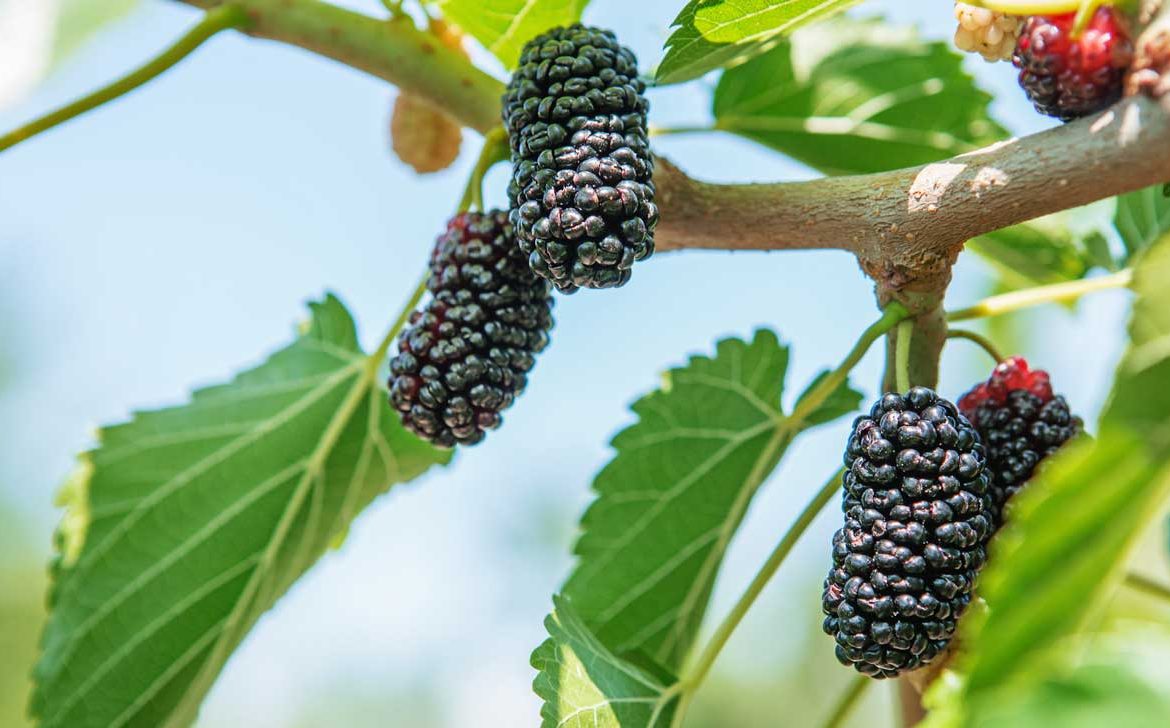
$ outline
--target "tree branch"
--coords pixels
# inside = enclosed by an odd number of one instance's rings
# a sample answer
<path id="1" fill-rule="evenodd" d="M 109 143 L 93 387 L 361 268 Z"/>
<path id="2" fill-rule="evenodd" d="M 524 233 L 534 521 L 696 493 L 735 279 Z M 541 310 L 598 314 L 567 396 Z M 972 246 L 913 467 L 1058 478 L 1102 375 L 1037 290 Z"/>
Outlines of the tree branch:
<path id="1" fill-rule="evenodd" d="M 1170 97 L 1158 101 L 1136 96 L 1098 116 L 932 164 L 870 175 L 826 178 L 806 182 L 746 185 L 712 185 L 692 180 L 667 162 L 655 170 L 662 214 L 658 235 L 659 249 L 719 247 L 739 249 L 830 248 L 854 251 L 862 260 L 913 270 L 948 266 L 966 240 L 1032 218 L 1166 181 L 1170 173 Z M 892 278 L 899 271 L 878 269 L 873 271 Z"/>
<path id="2" fill-rule="evenodd" d="M 916 311 L 928 308 L 905 300 L 904 290 L 934 293 L 945 287 L 951 266 L 966 240 L 1022 221 L 1165 181 L 1170 174 L 1170 94 L 1160 102 L 1138 95 L 1100 116 L 932 164 L 870 175 L 827 178 L 807 182 L 743 185 L 709 184 L 691 178 L 668 161 L 659 158 L 655 178 L 662 218 L 656 237 L 658 250 L 698 249 L 769 250 L 826 248 L 852 251 L 883 290 L 896 293 Z M 380 20 L 315 0 L 181 0 L 201 8 L 238 7 L 248 14 L 247 34 L 296 45 L 380 77 L 437 105 L 462 123 L 483 133 L 498 126 L 502 84 L 405 19 Z"/>
<path id="3" fill-rule="evenodd" d="M 445 46 L 431 34 L 418 30 L 408 18 L 380 19 L 344 9 L 320 0 L 177 0 L 205 10 L 231 4 L 243 9 L 249 15 L 248 35 L 273 40 L 300 47 L 388 81 L 430 102 L 464 125 L 483 133 L 500 124 L 500 106 L 503 89 L 501 82 L 477 68 L 462 54 Z"/>
<path id="4" fill-rule="evenodd" d="M 708 184 L 691 178 L 666 160 L 659 159 L 655 179 L 662 216 L 656 236 L 658 250 L 701 249 L 766 250 L 827 248 L 852 251 L 883 290 L 899 292 L 908 288 L 936 292 L 949 280 L 949 269 L 966 240 L 1029 219 L 1165 181 L 1170 174 L 1170 95 L 1159 101 L 1137 95 L 1099 116 L 929 165 L 870 175 L 828 178 L 807 182 L 746 185 Z M 230 0 L 249 14 L 248 34 L 299 46 L 382 78 L 443 108 L 460 122 L 483 133 L 498 125 L 502 84 L 406 21 L 379 20 L 316 0 Z M 229 4 L 223 0 L 179 0 L 204 9 Z"/>

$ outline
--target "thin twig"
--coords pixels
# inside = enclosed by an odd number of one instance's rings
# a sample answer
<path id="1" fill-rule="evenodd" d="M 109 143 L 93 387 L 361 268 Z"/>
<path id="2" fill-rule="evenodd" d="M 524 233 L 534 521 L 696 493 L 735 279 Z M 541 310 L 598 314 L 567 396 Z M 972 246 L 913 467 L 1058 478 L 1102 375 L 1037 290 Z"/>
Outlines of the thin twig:
<path id="1" fill-rule="evenodd" d="M 234 5 L 222 5 L 208 11 L 202 20 L 171 46 L 142 66 L 114 82 L 59 109 L 49 113 L 7 134 L 0 137 L 0 151 L 3 151 L 72 119 L 99 106 L 123 96 L 160 75 L 188 56 L 206 41 L 223 30 L 244 28 L 249 19 L 245 11 Z"/>
<path id="2" fill-rule="evenodd" d="M 1128 286 L 1132 280 L 1132 272 L 1129 268 L 1109 275 L 1032 288 L 990 297 L 971 306 L 953 311 L 947 313 L 947 321 L 954 322 L 996 316 L 1044 304 L 1071 301 L 1094 292 Z"/>
<path id="3" fill-rule="evenodd" d="M 838 470 L 826 482 L 806 506 L 761 567 L 743 594 L 719 626 L 694 665 L 681 680 L 682 697 L 678 712 L 685 712 L 685 706 L 703 681 L 728 640 L 801 537 L 829 501 L 840 492 L 840 483 L 844 470 Z M 681 716 L 676 716 L 676 723 L 681 722 Z"/>
<path id="4" fill-rule="evenodd" d="M 864 675 L 856 675 L 846 691 L 839 699 L 832 714 L 828 718 L 823 725 L 824 728 L 840 728 L 866 692 L 874 680 Z"/>
<path id="5" fill-rule="evenodd" d="M 1126 586 L 1151 596 L 1170 603 L 1170 585 L 1159 582 L 1142 575 L 1134 573 L 1127 574 L 1124 582 Z"/>
<path id="6" fill-rule="evenodd" d="M 964 339 L 975 343 L 987 353 L 997 364 L 1005 359 L 995 345 L 986 337 L 976 332 L 968 330 L 953 329 L 949 329 L 947 335 L 947 339 Z"/>

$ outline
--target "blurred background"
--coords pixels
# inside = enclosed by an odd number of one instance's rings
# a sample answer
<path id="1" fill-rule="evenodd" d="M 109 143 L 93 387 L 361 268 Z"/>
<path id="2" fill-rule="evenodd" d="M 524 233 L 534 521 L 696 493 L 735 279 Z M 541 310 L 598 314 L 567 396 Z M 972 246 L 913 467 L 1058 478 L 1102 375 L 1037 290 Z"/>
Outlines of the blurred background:
<path id="1" fill-rule="evenodd" d="M 44 599 L 44 569 L 56 521 L 52 494 L 99 423 L 123 421 L 131 410 L 181 403 L 191 387 L 220 381 L 287 341 L 308 300 L 333 289 L 355 313 L 367 344 L 389 324 L 425 264 L 431 242 L 456 204 L 480 143 L 472 133 L 456 166 L 422 179 L 390 154 L 387 127 L 394 90 L 382 82 L 296 49 L 227 34 L 216 38 L 160 81 L 0 156 L 0 608 L 0 726 L 20 726 Z M 623 290 L 558 299 L 555 338 L 503 429 L 444 469 L 384 496 L 358 520 L 343 548 L 327 557 L 261 622 L 229 664 L 204 707 L 200 727 L 535 726 L 538 720 L 528 655 L 542 639 L 551 595 L 568 572 L 577 519 L 590 500 L 591 477 L 609 457 L 608 439 L 631 421 L 628 403 L 657 385 L 659 372 L 723 338 L 770 326 L 793 345 L 790 392 L 839 359 L 874 313 L 871 287 L 846 253 L 689 253 L 658 256 Z M 835 512 L 818 521 L 735 636 L 693 708 L 692 726 L 806 726 L 821 720 L 852 675 L 834 663 L 830 641 L 819 632 L 819 594 Z M 9 129 L 120 75 L 169 43 L 197 19 L 191 8 L 160 0 L 0 0 L 0 129 Z M 1092 297 L 1078 308 L 1033 311 L 996 327 L 1002 345 L 1042 362 L 1091 423 L 1107 392 L 1112 364 L 1119 355 L 1128 295 L 1115 292 Z M 799 442 L 759 495 L 727 558 L 708 621 L 717 623 L 809 496 L 836 466 L 848 421 L 816 431 Z M 752 143 L 722 134 L 660 138 L 655 148 L 701 179 L 737 181 L 809 178 L 812 172 Z M 647 68 L 656 62 L 681 0 L 593 0 L 584 19 L 605 26 L 622 17 L 622 36 Z M 1015 134 L 1047 126 L 1016 90 L 1012 68 L 972 59 L 970 69 L 997 98 L 994 115 Z M 927 38 L 948 38 L 954 31 L 951 2 L 869 1 L 855 12 L 917 25 Z M 651 93 L 654 123 L 665 126 L 708 122 L 710 80 Z M 989 368 L 985 356 L 959 341 L 946 353 L 941 391 L 954 397 Z M 957 267 L 952 306 L 984 296 L 997 283 L 989 268 L 968 254 Z M 888 687 L 878 687 L 854 715 L 856 724 L 880 728 L 894 717 Z M 857 372 L 856 384 L 872 395 L 882 361 L 876 350 Z M 504 169 L 488 178 L 493 202 L 503 204 Z M 340 3 L 377 14 L 378 1 Z"/>

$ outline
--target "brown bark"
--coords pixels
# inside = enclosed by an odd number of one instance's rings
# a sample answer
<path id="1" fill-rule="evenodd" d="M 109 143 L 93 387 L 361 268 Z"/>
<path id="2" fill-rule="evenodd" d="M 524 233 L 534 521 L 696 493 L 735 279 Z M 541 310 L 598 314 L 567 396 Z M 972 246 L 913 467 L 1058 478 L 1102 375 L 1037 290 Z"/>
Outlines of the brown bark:
<path id="1" fill-rule="evenodd" d="M 655 178 L 662 215 L 655 242 L 659 251 L 690 249 L 763 250 L 826 248 L 852 251 L 878 286 L 880 298 L 896 297 L 926 312 L 949 281 L 950 269 L 966 240 L 1016 223 L 1170 180 L 1170 94 L 1158 100 L 1140 93 L 1099 116 L 928 165 L 876 174 L 773 184 L 719 185 L 694 180 L 666 160 L 659 160 Z M 440 107 L 463 124 L 484 133 L 498 125 L 502 83 L 473 66 L 467 59 L 407 22 L 389 22 L 345 10 L 319 0 L 231 0 L 250 14 L 249 35 L 296 45 L 384 79 Z M 224 0 L 180 0 L 204 8 L 224 4 Z M 1158 38 L 1160 18 L 1141 41 Z M 1134 86 L 1155 95 L 1160 84 Z"/>

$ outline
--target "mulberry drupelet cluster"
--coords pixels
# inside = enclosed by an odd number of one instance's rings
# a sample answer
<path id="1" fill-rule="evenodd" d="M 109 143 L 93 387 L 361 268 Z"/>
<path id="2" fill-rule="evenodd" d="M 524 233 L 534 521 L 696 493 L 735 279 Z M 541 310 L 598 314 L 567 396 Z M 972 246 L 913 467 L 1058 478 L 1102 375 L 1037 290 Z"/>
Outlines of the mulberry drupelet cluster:
<path id="1" fill-rule="evenodd" d="M 438 446 L 473 445 L 482 440 L 486 431 L 500 426 L 502 413 L 524 389 L 536 355 L 547 346 L 552 325 L 550 284 L 534 275 L 517 245 L 506 211 L 464 213 L 451 220 L 445 233 L 438 238 L 431 259 L 427 286 L 433 297 L 424 308 L 414 311 L 399 340 L 399 353 L 391 360 L 390 400 L 408 429 Z"/>
<path id="2" fill-rule="evenodd" d="M 892 677 L 928 664 L 943 651 L 954 633 L 959 616 L 968 605 L 976 576 L 986 559 L 986 546 L 994 527 L 984 455 L 977 432 L 953 404 L 926 388 L 916 387 L 904 395 L 887 394 L 875 404 L 869 414 L 856 419 L 845 456 L 844 499 L 845 525 L 833 536 L 833 565 L 825 582 L 822 600 L 825 632 L 835 637 L 837 659 L 874 678 Z"/>
<path id="3" fill-rule="evenodd" d="M 653 234 L 658 218 L 652 181 L 653 164 L 647 133 L 648 104 L 633 52 L 619 44 L 612 32 L 577 24 L 551 30 L 527 43 L 503 99 L 503 119 L 510 141 L 514 175 L 509 186 L 512 224 L 533 271 L 567 294 L 585 288 L 611 288 L 628 282 L 633 264 L 650 256 L 654 250 Z"/>
<path id="4" fill-rule="evenodd" d="M 1032 476 L 1038 464 L 1081 431 L 1083 421 L 1072 415 L 1065 397 L 1054 395 L 1048 373 L 1042 370 L 1031 370 L 1026 360 L 1020 357 L 1012 357 L 999 364 L 987 382 L 976 386 L 959 400 L 959 408 L 980 433 L 986 451 L 997 523 L 1002 523 L 1002 512 L 1009 500 Z"/>
<path id="5" fill-rule="evenodd" d="M 954 37 L 955 45 L 961 50 L 971 53 L 977 53 L 989 62 L 1011 60 L 1024 19 L 1018 16 L 995 11 L 963 2 L 955 2 L 954 14 L 959 26 Z"/>
<path id="6" fill-rule="evenodd" d="M 1036 16 L 1029 18 L 1019 38 L 1012 59 L 1015 66 L 1020 69 L 1019 82 L 1039 113 L 1069 121 L 1104 109 L 1121 98 L 1125 73 L 1133 60 L 1134 48 L 1122 12 L 1111 6 L 1101 6 L 1095 13 L 1079 36 L 1074 36 L 1075 13 L 1052 16 Z"/>

